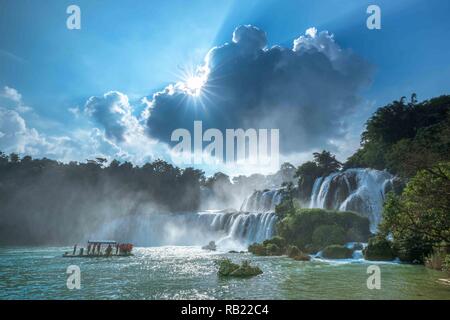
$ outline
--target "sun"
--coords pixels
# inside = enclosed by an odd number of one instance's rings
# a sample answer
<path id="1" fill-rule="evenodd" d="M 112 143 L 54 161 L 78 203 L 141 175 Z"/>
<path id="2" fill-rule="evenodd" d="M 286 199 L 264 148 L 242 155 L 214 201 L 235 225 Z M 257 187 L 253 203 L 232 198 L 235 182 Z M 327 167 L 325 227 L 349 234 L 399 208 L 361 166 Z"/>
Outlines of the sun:
<path id="1" fill-rule="evenodd" d="M 206 81 L 205 77 L 201 76 L 191 76 L 186 79 L 185 84 L 186 91 L 191 95 L 194 96 L 199 96 Z"/>
<path id="2" fill-rule="evenodd" d="M 205 81 L 204 80 L 202 77 L 195 76 L 188 78 L 186 81 L 186 86 L 189 90 L 199 94 L 201 89 L 203 86 Z"/>
<path id="3" fill-rule="evenodd" d="M 183 66 L 178 66 L 179 72 L 176 76 L 179 79 L 175 86 L 174 85 L 175 89 L 180 91 L 184 93 L 185 95 L 195 99 L 197 101 L 202 101 L 208 93 L 208 87 L 210 87 L 208 80 L 210 71 L 207 65 L 205 65 L 194 67 L 193 65 Z"/>

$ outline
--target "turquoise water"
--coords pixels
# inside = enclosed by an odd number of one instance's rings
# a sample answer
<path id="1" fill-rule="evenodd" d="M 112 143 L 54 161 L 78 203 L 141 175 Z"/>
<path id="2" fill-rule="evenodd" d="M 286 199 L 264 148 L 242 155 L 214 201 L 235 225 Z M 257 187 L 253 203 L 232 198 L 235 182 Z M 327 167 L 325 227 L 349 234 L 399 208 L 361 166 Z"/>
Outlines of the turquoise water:
<path id="1" fill-rule="evenodd" d="M 369 290 L 366 284 L 367 276 L 367 267 L 372 264 L 363 260 L 298 262 L 285 257 L 258 257 L 247 254 L 234 254 L 203 251 L 198 247 L 164 247 L 140 248 L 133 249 L 135 256 L 118 258 L 84 258 L 70 259 L 60 257 L 66 251 L 71 251 L 70 247 L 25 248 L 0 248 L 0 299 L 450 299 L 450 287 L 439 283 L 437 279 L 446 277 L 446 274 L 419 266 L 391 263 L 378 263 L 381 269 L 381 290 Z M 246 259 L 257 265 L 265 272 L 261 275 L 247 279 L 226 279 L 217 277 L 215 261 L 226 256 L 235 261 Z M 69 290 L 66 285 L 67 277 L 66 268 L 73 263 L 81 268 L 81 290 Z"/>

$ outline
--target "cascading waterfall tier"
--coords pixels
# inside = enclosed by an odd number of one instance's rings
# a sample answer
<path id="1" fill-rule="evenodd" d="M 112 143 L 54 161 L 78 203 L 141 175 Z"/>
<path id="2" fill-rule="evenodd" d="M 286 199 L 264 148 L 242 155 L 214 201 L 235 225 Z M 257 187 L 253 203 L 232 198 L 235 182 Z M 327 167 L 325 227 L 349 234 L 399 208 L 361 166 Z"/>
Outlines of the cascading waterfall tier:
<path id="1" fill-rule="evenodd" d="M 209 226 L 209 229 L 219 233 L 225 234 L 225 236 L 218 240 L 218 243 L 229 240 L 234 241 L 238 241 L 246 245 L 256 242 L 261 242 L 273 236 L 275 223 L 276 223 L 275 206 L 281 202 L 283 193 L 283 188 L 270 190 L 255 191 L 244 200 L 239 212 L 215 211 L 208 211 L 199 213 L 200 224 Z"/>
<path id="2" fill-rule="evenodd" d="M 344 211 L 353 211 L 369 218 L 371 231 L 375 232 L 381 219 L 383 205 L 386 193 L 394 188 L 393 183 L 394 177 L 389 172 L 370 169 L 349 169 L 342 172 L 335 173 L 328 176 L 316 179 L 312 191 L 309 208 L 320 208 Z"/>
<path id="3" fill-rule="evenodd" d="M 238 241 L 244 244 L 248 244 L 256 242 L 261 242 L 269 238 L 273 235 L 276 218 L 274 212 L 266 211 L 268 212 L 204 212 L 199 215 L 200 219 L 207 223 L 213 231 L 225 234 L 225 236 L 218 241 L 229 240 Z"/>
<path id="4" fill-rule="evenodd" d="M 282 200 L 283 194 L 283 188 L 276 189 L 268 190 L 259 191 L 259 190 L 255 191 L 248 197 L 244 201 L 239 211 L 246 212 L 274 212 L 276 205 L 280 204 Z"/>

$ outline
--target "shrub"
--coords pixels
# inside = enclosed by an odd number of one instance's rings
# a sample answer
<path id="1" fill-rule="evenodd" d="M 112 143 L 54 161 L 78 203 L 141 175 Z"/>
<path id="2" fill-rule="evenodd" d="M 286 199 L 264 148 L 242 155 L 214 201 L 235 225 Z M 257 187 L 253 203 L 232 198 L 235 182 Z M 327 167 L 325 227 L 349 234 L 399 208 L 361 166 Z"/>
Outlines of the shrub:
<path id="1" fill-rule="evenodd" d="M 450 268 L 450 259 L 449 248 L 446 243 L 442 243 L 442 246 L 434 248 L 432 253 L 425 258 L 425 266 L 426 266 L 433 269 L 441 271 L 450 271 L 449 266 Z"/>
<path id="2" fill-rule="evenodd" d="M 442 271 L 444 271 L 450 273 L 450 254 L 446 254 L 443 264 Z"/>
<path id="3" fill-rule="evenodd" d="M 444 260 L 446 257 L 446 255 L 436 251 L 435 251 L 429 255 L 429 256 L 425 258 L 425 266 L 429 268 L 441 271 L 443 268 L 444 264 Z"/>

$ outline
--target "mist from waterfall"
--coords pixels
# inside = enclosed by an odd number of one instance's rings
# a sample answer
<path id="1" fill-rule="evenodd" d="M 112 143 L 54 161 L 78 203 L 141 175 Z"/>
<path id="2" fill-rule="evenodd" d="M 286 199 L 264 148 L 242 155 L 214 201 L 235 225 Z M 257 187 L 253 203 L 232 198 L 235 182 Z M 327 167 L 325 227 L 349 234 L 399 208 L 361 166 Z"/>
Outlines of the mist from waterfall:
<path id="1" fill-rule="evenodd" d="M 106 224 L 94 234 L 90 235 L 91 238 L 112 238 L 118 241 L 127 241 L 139 246 L 189 245 L 204 245 L 211 241 L 215 241 L 220 250 L 245 250 L 249 244 L 263 241 L 273 235 L 276 218 L 273 211 L 261 212 L 241 212 L 229 210 L 218 211 L 213 210 L 198 212 L 191 212 L 176 214 L 161 214 L 155 213 L 144 215 L 129 216 L 114 220 Z"/>

